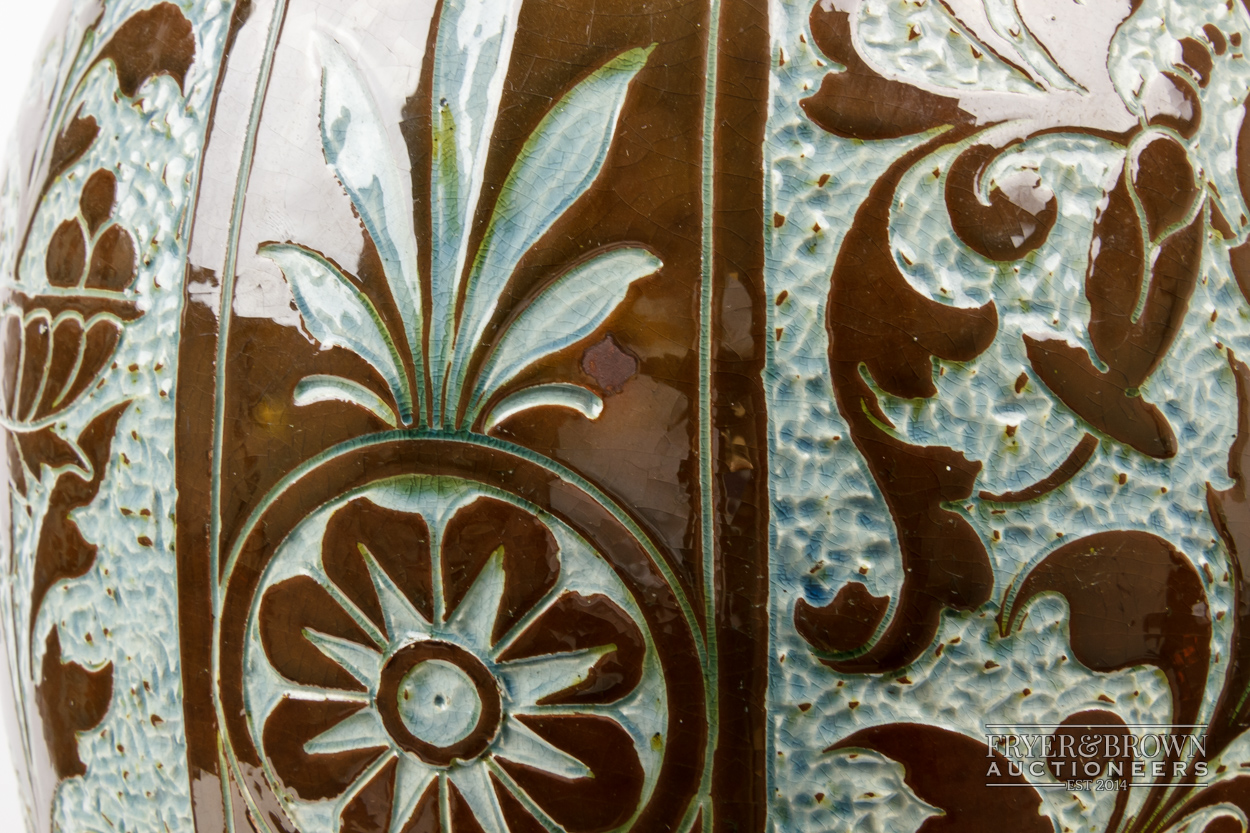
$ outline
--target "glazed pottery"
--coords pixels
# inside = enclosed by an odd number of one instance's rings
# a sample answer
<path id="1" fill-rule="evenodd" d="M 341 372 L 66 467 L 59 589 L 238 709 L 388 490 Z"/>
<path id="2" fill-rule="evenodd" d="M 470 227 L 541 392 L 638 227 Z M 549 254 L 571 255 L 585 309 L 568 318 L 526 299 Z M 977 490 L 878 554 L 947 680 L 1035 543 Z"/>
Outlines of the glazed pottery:
<path id="1" fill-rule="evenodd" d="M 72 0 L 43 59 L 0 195 L 6 513 L 1 601 L 12 735 L 30 830 L 75 833 L 605 833 L 609 831 L 1244 831 L 1250 803 L 1250 591 L 1241 557 L 1250 550 L 1250 139 L 1249 8 L 1231 0 Z"/>

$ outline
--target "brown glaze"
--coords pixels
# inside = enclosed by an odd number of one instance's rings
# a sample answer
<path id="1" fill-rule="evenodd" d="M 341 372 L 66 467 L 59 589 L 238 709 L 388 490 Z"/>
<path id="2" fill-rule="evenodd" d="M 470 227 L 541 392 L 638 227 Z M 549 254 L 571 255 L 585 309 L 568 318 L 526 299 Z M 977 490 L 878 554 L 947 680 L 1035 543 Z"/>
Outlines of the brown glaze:
<path id="1" fill-rule="evenodd" d="M 1027 788 L 1025 777 L 1011 774 L 1008 759 L 982 742 L 948 730 L 921 724 L 897 723 L 863 729 L 836 743 L 827 750 L 869 749 L 897 761 L 904 767 L 906 783 L 920 800 L 942 811 L 941 815 L 931 816 L 918 828 L 917 833 L 954 833 L 958 831 L 1009 830 L 1032 833 L 1052 833 L 1052 823 L 1040 814 L 1041 802 L 1036 790 Z M 998 766 L 999 776 L 989 772 L 990 762 Z M 1005 788 L 993 788 L 989 784 L 1013 785 Z"/>
<path id="2" fill-rule="evenodd" d="M 1225 240 L 1232 240 L 1237 237 L 1236 233 L 1222 211 L 1216 198 L 1213 196 L 1208 200 L 1209 218 L 1209 222 L 1212 228 Z"/>
<path id="3" fill-rule="evenodd" d="M 84 185 L 80 200 L 80 208 L 83 218 L 86 222 L 88 234 L 93 237 L 112 215 L 116 198 L 116 176 L 110 171 L 102 169 L 92 174 Z"/>
<path id="4" fill-rule="evenodd" d="M 766 311 L 769 301 L 765 280 L 765 140 L 770 88 L 771 39 L 768 6 L 756 0 L 721 0 L 720 11 L 713 146 L 712 369 L 711 384 L 713 467 L 711 488 L 714 517 L 716 630 L 718 662 L 718 734 L 711 789 L 713 829 L 719 833 L 764 829 L 767 821 L 766 700 L 768 658 L 769 556 L 768 428 L 763 380 L 768 333 Z"/>
<path id="5" fill-rule="evenodd" d="M 996 494 L 982 490 L 979 494 L 981 500 L 1004 503 L 1013 503 L 1030 501 L 1049 493 L 1063 485 L 1078 473 L 1092 457 L 1098 446 L 1098 439 L 1087 432 L 1074 449 L 1056 469 L 1044 478 L 1023 489 Z"/>
<path id="6" fill-rule="evenodd" d="M 614 648 L 598 661 L 583 681 L 563 691 L 544 698 L 538 705 L 601 704 L 615 702 L 633 691 L 641 678 L 645 645 L 640 630 L 610 598 L 599 594 L 588 597 L 570 591 L 562 595 L 514 640 L 498 657 L 500 663 L 557 653 L 589 649 L 610 645 Z"/>
<path id="7" fill-rule="evenodd" d="M 39 683 L 36 688 L 36 699 L 53 768 L 58 778 L 63 779 L 85 774 L 86 768 L 79 755 L 77 733 L 93 729 L 101 723 L 111 705 L 113 690 L 113 668 L 111 663 L 96 670 L 89 670 L 76 663 L 62 661 L 59 628 L 53 627 L 47 636 Z"/>
<path id="8" fill-rule="evenodd" d="M 1041 246 L 1047 239 L 1057 217 L 1057 198 L 1053 195 L 1037 213 L 1017 204 L 997 186 L 989 190 L 989 204 L 982 201 L 980 192 L 985 171 L 1007 148 L 996 148 L 988 145 L 974 144 L 961 153 L 952 164 L 946 179 L 945 200 L 953 230 L 965 244 L 986 258 L 998 261 L 1014 261 Z"/>
<path id="9" fill-rule="evenodd" d="M 24 345 L 23 365 L 32 370 L 45 367 L 51 350 L 52 333 L 44 320 L 34 319 L 25 324 L 22 341 Z M 18 394 L 19 413 L 29 413 L 36 403 L 36 399 L 43 385 L 44 373 L 25 373 Z"/>
<path id="10" fill-rule="evenodd" d="M 452 833 L 485 833 L 476 819 L 467 802 L 463 797 L 453 782 L 449 782 L 448 790 L 449 796 L 449 811 Z M 497 790 L 497 794 L 501 791 Z"/>
<path id="11" fill-rule="evenodd" d="M 305 744 L 363 708 L 363 704 L 328 701 L 307 701 L 287 698 L 281 700 L 266 720 L 263 730 L 264 742 L 275 770 L 287 788 L 302 800 L 319 800 L 341 795 L 383 752 L 382 748 L 355 750 L 330 754 L 307 754 Z"/>
<path id="12" fill-rule="evenodd" d="M 242 708 L 242 651 L 247 615 L 260 576 L 273 551 L 310 510 L 345 492 L 401 474 L 467 475 L 488 487 L 499 488 L 551 510 L 602 554 L 634 596 L 645 619 L 667 683 L 668 733 L 656 787 L 635 823 L 642 830 L 675 825 L 698 788 L 706 740 L 703 682 L 691 633 L 686 630 L 675 597 L 635 538 L 596 501 L 534 464 L 503 452 L 451 440 L 397 440 L 348 452 L 318 465 L 276 496 L 241 547 L 239 561 L 226 588 L 222 626 L 220 695 L 230 741 L 242 767 L 260 767 L 259 753 L 252 744 Z M 273 795 L 261 779 L 247 786 L 259 800 L 270 801 Z M 294 714 L 269 719 L 265 732 L 277 732 L 282 722 L 296 726 Z M 302 722 L 290 749 L 316 735 Z M 287 766 L 301 766 L 292 750 Z"/>
<path id="13" fill-rule="evenodd" d="M 134 243 L 130 233 L 119 226 L 114 225 L 105 230 L 95 242 L 88 272 L 85 282 L 87 288 L 119 292 L 129 287 L 135 278 L 136 259 Z"/>
<path id="14" fill-rule="evenodd" d="M 1182 53 L 1182 61 L 1180 66 L 1191 73 L 1198 82 L 1199 87 L 1205 88 L 1209 82 L 1213 66 L 1213 61 L 1210 48 L 1201 41 L 1193 37 L 1184 37 L 1179 40 Z M 1218 36 L 1218 30 L 1214 30 Z"/>
<path id="15" fill-rule="evenodd" d="M 388 833 L 394 795 L 394 781 L 397 762 L 392 760 L 360 790 L 344 809 L 340 815 L 341 833 Z M 437 785 L 433 784 L 436 802 Z M 423 797 L 423 802 L 428 796 L 428 792 Z"/>
<path id="16" fill-rule="evenodd" d="M 414 812 L 403 829 L 401 833 L 442 833 L 441 818 L 441 810 L 439 805 L 438 786 L 437 782 L 433 782 L 420 799 Z"/>
<path id="17" fill-rule="evenodd" d="M 1250 816 L 1250 775 L 1239 775 L 1208 786 L 1190 799 L 1175 816 L 1179 818 L 1184 818 L 1209 807 L 1225 804 L 1235 807 L 1245 816 Z M 1243 828 L 1238 823 L 1238 832 Z"/>
<path id="18" fill-rule="evenodd" d="M 1237 818 L 1227 815 L 1221 815 L 1210 821 L 1203 829 L 1203 833 L 1244 833 L 1244 828 L 1241 822 Z"/>
<path id="19" fill-rule="evenodd" d="M 1131 734 L 1121 717 L 1105 709 L 1089 709 L 1069 715 L 1053 733 L 1053 754 L 1047 756 L 1047 765 L 1057 780 L 1087 780 L 1107 777 L 1132 782 L 1133 753 L 1129 752 L 1110 757 L 1105 752 L 1112 747 L 1128 750 L 1123 741 Z M 1119 790 L 1112 814 L 1104 829 L 1108 831 L 1117 831 L 1128 803 L 1129 790 Z M 1119 765 L 1119 775 L 1109 768 L 1112 764 Z M 1092 740 L 1094 755 L 1082 754 L 1089 750 Z M 1096 771 L 1087 770 L 1088 764 L 1097 767 Z M 1099 745 L 1103 750 L 1102 754 L 1097 753 Z"/>
<path id="20" fill-rule="evenodd" d="M 322 565 L 327 575 L 343 593 L 385 634 L 386 626 L 381 606 L 363 555 L 366 551 L 397 585 L 418 612 L 430 623 L 434 618 L 429 528 L 424 518 L 380 507 L 365 498 L 357 498 L 336 512 L 328 523 L 322 546 Z"/>
<path id="21" fill-rule="evenodd" d="M 1126 386 L 1116 384 L 1095 368 L 1086 352 L 1063 341 L 1035 339 L 1026 335 L 1024 339 L 1028 356 L 1038 376 L 1056 396 L 1090 424 L 1117 440 L 1151 457 L 1166 459 L 1175 456 L 1177 449 L 1176 438 L 1166 418 L 1158 408 L 1137 396 L 1128 395 Z"/>
<path id="22" fill-rule="evenodd" d="M 592 774 L 588 778 L 570 779 L 554 776 L 532 767 L 500 758 L 499 764 L 546 813 L 569 833 L 602 833 L 617 828 L 630 818 L 640 799 L 644 780 L 644 772 L 626 731 L 616 722 L 600 716 L 521 716 L 517 719 L 547 742 L 585 764 Z"/>
<path id="23" fill-rule="evenodd" d="M 1194 180 L 1194 171 L 1184 147 L 1170 136 L 1155 136 L 1138 149 L 1132 162 L 1132 180 L 1134 190 L 1144 212 L 1149 234 L 1152 240 L 1157 240 L 1162 232 L 1182 222 L 1188 215 L 1199 192 Z"/>
<path id="24" fill-rule="evenodd" d="M 79 223 L 75 220 L 67 220 L 61 224 L 53 235 L 48 247 L 45 260 L 46 275 L 50 284 L 59 287 L 77 287 L 82 280 L 85 267 L 87 246 Z"/>
<path id="25" fill-rule="evenodd" d="M 1250 705 L 1244 700 L 1244 692 L 1250 689 L 1250 587 L 1247 583 L 1245 560 L 1250 551 L 1250 495 L 1246 478 L 1250 473 L 1250 367 L 1235 358 L 1230 350 L 1229 363 L 1235 380 L 1238 410 L 1237 435 L 1229 450 L 1228 475 L 1234 484 L 1227 490 L 1216 490 L 1207 483 L 1207 505 L 1228 555 L 1228 564 L 1233 594 L 1232 620 L 1227 677 L 1208 726 L 1209 757 L 1213 758 L 1238 736 L 1250 729 Z"/>
<path id="26" fill-rule="evenodd" d="M 1220 29 L 1213 24 L 1209 23 L 1203 25 L 1202 30 L 1216 55 L 1223 55 L 1227 49 L 1227 41 Z"/>
<path id="27" fill-rule="evenodd" d="M 505 576 L 505 589 L 492 630 L 492 645 L 510 630 L 556 583 L 560 570 L 557 544 L 552 534 L 538 518 L 514 506 L 492 498 L 478 498 L 474 503 L 458 511 L 447 525 L 442 542 L 443 591 L 446 602 L 446 618 L 450 618 L 471 587 L 490 557 L 501 549 Z"/>
<path id="28" fill-rule="evenodd" d="M 97 61 L 110 60 L 115 66 L 120 90 L 128 97 L 134 97 L 144 82 L 158 75 L 169 75 L 183 88 L 187 73 L 194 60 L 196 49 L 192 26 L 177 6 L 169 2 L 165 2 L 132 15 L 115 33 L 98 55 Z"/>
<path id="29" fill-rule="evenodd" d="M 1250 200 L 1250 98 L 1242 108 L 1243 114 L 1236 141 L 1236 149 L 1237 167 L 1236 171 L 1239 189 L 1244 200 Z"/>
<path id="30" fill-rule="evenodd" d="M 364 685 L 317 648 L 306 636 L 307 630 L 373 647 L 369 637 L 316 580 L 308 576 L 295 576 L 268 590 L 262 600 L 259 620 L 261 640 L 269 661 L 277 671 L 291 681 L 315 687 L 365 691 Z"/>
<path id="31" fill-rule="evenodd" d="M 884 497 L 898 531 L 904 574 L 895 614 L 878 641 L 858 658 L 824 662 L 842 672 L 867 673 L 897 669 L 917 658 L 933 640 L 943 608 L 974 609 L 989 600 L 993 582 L 991 566 L 983 544 L 967 520 L 941 505 L 969 497 L 981 465 L 948 448 L 912 446 L 894 436 L 871 388 L 862 375 L 861 366 L 882 389 L 897 396 L 911 398 L 934 396 L 933 358 L 967 362 L 983 352 L 996 336 L 997 312 L 992 303 L 971 310 L 947 306 L 918 295 L 898 269 L 889 250 L 889 214 L 895 191 L 905 172 L 941 144 L 956 140 L 958 129 L 928 141 L 901 157 L 879 178 L 858 211 L 838 255 L 832 275 L 827 318 L 833 387 L 839 410 L 850 426 L 851 435 Z"/>
<path id="32" fill-rule="evenodd" d="M 507 788 L 503 784 L 495 774 L 491 773 L 490 781 L 494 792 L 496 796 L 509 833 L 544 833 L 547 829 L 534 818 L 525 808 L 517 797 Z"/>
<path id="33" fill-rule="evenodd" d="M 859 56 L 852 43 L 849 14 L 832 4 L 816 3 L 810 17 L 811 32 L 815 44 L 828 58 L 847 67 L 843 72 L 826 74 L 818 93 L 799 102 L 807 116 L 824 130 L 842 137 L 858 139 L 891 139 L 918 133 L 941 126 L 971 123 L 972 117 L 960 108 L 958 99 L 937 95 L 903 82 L 886 79 Z"/>
<path id="34" fill-rule="evenodd" d="M 499 398 L 534 383 L 576 380 L 605 397 L 604 412 L 593 422 L 561 409 L 540 409 L 515 416 L 492 432 L 570 466 L 638 513 L 647 532 L 657 538 L 688 593 L 700 593 L 699 498 L 696 463 L 699 375 L 697 313 L 701 270 L 701 142 L 708 4 L 703 0 L 609 0 L 589 6 L 548 0 L 528 0 L 521 9 L 510 71 L 486 169 L 484 194 L 497 193 L 518 150 L 554 100 L 593 68 L 625 49 L 656 43 L 654 52 L 631 86 L 604 169 L 592 187 L 521 261 L 469 369 L 472 373 L 498 341 L 502 325 L 556 277 L 593 252 L 624 244 L 648 248 L 665 264 L 657 276 L 636 282 L 619 308 L 595 334 L 546 360 L 499 392 Z M 582 353 L 610 332 L 620 349 L 638 360 L 638 372 L 616 392 L 603 388 L 581 369 Z M 469 249 L 478 245 L 493 197 L 479 205 Z"/>
<path id="35" fill-rule="evenodd" d="M 71 471 L 59 478 L 52 492 L 36 551 L 30 599 L 30 628 L 33 629 L 45 595 L 56 582 L 85 574 L 95 562 L 97 546 L 85 540 L 70 514 L 75 510 L 88 505 L 95 499 L 106 472 L 117 423 L 131 404 L 126 402 L 106 410 L 89 423 L 77 441 L 90 471 L 87 477 Z"/>
<path id="36" fill-rule="evenodd" d="M 587 348 L 583 354 L 580 365 L 583 372 L 592 378 L 607 393 L 619 393 L 623 388 L 624 384 L 636 374 L 639 366 L 637 359 L 621 348 L 609 332 L 601 341 Z"/>
<path id="37" fill-rule="evenodd" d="M 216 311 L 190 297 L 189 286 L 217 282 L 213 276 L 189 263 L 184 281 L 178 360 L 177 410 L 174 431 L 174 458 L 177 488 L 175 546 L 178 579 L 179 645 L 182 674 L 184 723 L 186 727 L 188 768 L 192 782 L 202 780 L 214 786 L 192 801 L 198 831 L 217 833 L 225 828 L 224 814 L 231 812 L 232 806 L 224 806 L 219 783 L 227 775 L 219 770 L 217 717 L 214 698 L 215 680 L 212 670 L 212 619 L 211 594 L 215 581 L 208 558 L 211 502 L 213 421 L 211 417 L 216 357 Z"/>
<path id="38" fill-rule="evenodd" d="M 1202 580 L 1190 561 L 1162 538 L 1140 531 L 1101 532 L 1071 542 L 1050 553 L 1019 582 L 1009 612 L 1005 607 L 999 618 L 1001 631 L 1005 636 L 1016 626 L 1029 603 L 1040 593 L 1055 591 L 1066 597 L 1070 612 L 1069 632 L 1073 654 L 1086 668 L 1105 673 L 1144 664 L 1154 665 L 1164 672 L 1172 692 L 1173 722 L 1183 724 L 1196 722 L 1208 673 L 1212 624 Z"/>
<path id="39" fill-rule="evenodd" d="M 429 764 L 439 767 L 449 766 L 456 760 L 472 760 L 487 750 L 498 732 L 502 716 L 502 702 L 498 686 L 488 669 L 471 653 L 453 644 L 434 640 L 426 640 L 413 643 L 401 649 L 389 659 L 383 669 L 376 700 L 383 724 L 397 744 Z M 466 737 L 451 746 L 438 747 L 414 735 L 407 727 L 400 713 L 400 688 L 404 677 L 417 666 L 432 659 L 451 664 L 468 676 L 474 685 L 482 709 L 477 723 Z"/>
<path id="40" fill-rule="evenodd" d="M 798 633 L 816 650 L 826 653 L 842 653 L 851 651 L 867 643 L 875 633 L 888 610 L 889 598 L 873 596 L 861 582 L 849 582 L 843 586 L 829 603 L 822 607 L 815 607 L 802 598 L 795 603 L 794 625 Z"/>
<path id="41" fill-rule="evenodd" d="M 54 141 L 49 164 L 40 198 L 45 195 L 51 184 L 81 158 L 94 143 L 99 134 L 99 126 L 94 116 L 88 115 L 83 117 L 81 107 Z"/>
<path id="42" fill-rule="evenodd" d="M 1065 342 L 1025 337 L 1026 349 L 1037 375 L 1065 404 L 1099 430 L 1149 456 L 1165 459 L 1176 455 L 1176 436 L 1160 410 L 1136 393 L 1165 356 L 1180 327 L 1198 279 L 1205 223 L 1203 213 L 1162 241 L 1153 265 L 1140 318 L 1135 316 L 1145 277 L 1146 250 L 1126 173 L 1122 172 L 1105 205 L 1096 218 L 1085 291 L 1092 310 L 1088 333 L 1099 358 L 1109 367 L 1106 373 L 1098 370 L 1084 351 Z M 1192 205 L 1196 189 L 1185 152 L 1170 139 L 1152 140 L 1137 158 L 1136 176 L 1152 186 L 1138 189 L 1152 232 L 1173 226 Z"/>

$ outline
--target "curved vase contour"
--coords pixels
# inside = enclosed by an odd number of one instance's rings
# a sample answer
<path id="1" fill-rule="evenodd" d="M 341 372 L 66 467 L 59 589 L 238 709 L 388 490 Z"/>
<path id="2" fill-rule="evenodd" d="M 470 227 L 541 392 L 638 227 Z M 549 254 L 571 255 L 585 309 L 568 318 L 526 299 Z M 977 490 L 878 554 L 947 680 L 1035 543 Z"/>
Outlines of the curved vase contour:
<path id="1" fill-rule="evenodd" d="M 1 415 L 7 476 L 0 599 L 12 747 L 31 831 L 202 833 L 676 833 L 852 830 L 1247 831 L 1250 819 L 1250 590 L 1240 556 L 1250 548 L 1250 62 L 1250 3 L 1188 0 L 935 0 L 890 4 L 864 0 L 64 0 L 0 188 Z"/>

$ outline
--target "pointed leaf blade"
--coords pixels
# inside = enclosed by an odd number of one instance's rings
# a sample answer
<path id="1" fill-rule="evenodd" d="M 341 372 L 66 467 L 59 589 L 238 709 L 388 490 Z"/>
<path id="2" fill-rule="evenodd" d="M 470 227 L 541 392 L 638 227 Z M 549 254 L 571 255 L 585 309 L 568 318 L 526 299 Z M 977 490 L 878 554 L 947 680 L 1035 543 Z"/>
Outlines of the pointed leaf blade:
<path id="1" fill-rule="evenodd" d="M 649 251 L 639 248 L 622 248 L 604 253 L 574 268 L 558 279 L 521 313 L 508 329 L 493 354 L 476 393 L 478 402 L 488 397 L 536 361 L 580 341 L 595 331 L 623 301 L 631 285 L 640 278 L 656 273 L 663 263 Z"/>
<path id="2" fill-rule="evenodd" d="M 319 254 L 295 245 L 281 244 L 262 247 L 260 253 L 276 263 L 283 272 L 293 292 L 295 303 L 308 331 L 325 348 L 342 347 L 356 353 L 376 369 L 389 386 L 405 421 L 411 420 L 412 402 L 395 346 L 372 303 L 331 263 Z"/>
<path id="3" fill-rule="evenodd" d="M 373 414 L 393 428 L 398 424 L 393 409 L 366 387 L 354 381 L 341 377 L 326 375 L 310 375 L 297 383 L 294 393 L 294 403 L 298 406 L 305 406 L 328 401 L 340 401 L 355 405 Z"/>
<path id="4" fill-rule="evenodd" d="M 560 407 L 573 410 L 592 420 L 597 419 L 603 408 L 603 401 L 597 394 L 581 386 L 570 384 L 556 383 L 525 388 L 504 398 L 492 410 L 482 430 L 488 433 L 496 426 L 518 413 L 538 407 Z"/>
<path id="5" fill-rule="evenodd" d="M 322 42 L 323 68 L 321 125 L 323 146 L 327 161 L 346 190 L 376 248 L 404 324 L 415 367 L 420 378 L 422 363 L 420 359 L 422 336 L 420 286 L 417 271 L 417 246 L 408 190 L 400 176 L 400 166 L 396 164 L 379 109 L 359 68 L 336 43 L 327 39 Z M 423 387 L 418 377 L 418 398 Z"/>
<path id="6" fill-rule="evenodd" d="M 456 338 L 448 403 L 454 408 L 472 350 L 477 344 L 518 261 L 589 188 L 604 166 L 631 83 L 649 58 L 654 45 L 627 50 L 598 69 L 557 102 L 526 141 L 503 187 L 482 247 L 477 256 L 465 294 L 464 313 Z"/>
<path id="7" fill-rule="evenodd" d="M 521 3 L 517 0 L 489 3 L 478 0 L 447 0 L 442 5 L 434 62 L 431 123 L 434 127 L 431 167 L 431 282 L 433 314 L 430 323 L 431 378 L 436 397 L 442 389 L 442 380 L 450 355 L 454 308 L 468 255 L 468 230 L 482 190 L 486 160 L 497 116 Z"/>

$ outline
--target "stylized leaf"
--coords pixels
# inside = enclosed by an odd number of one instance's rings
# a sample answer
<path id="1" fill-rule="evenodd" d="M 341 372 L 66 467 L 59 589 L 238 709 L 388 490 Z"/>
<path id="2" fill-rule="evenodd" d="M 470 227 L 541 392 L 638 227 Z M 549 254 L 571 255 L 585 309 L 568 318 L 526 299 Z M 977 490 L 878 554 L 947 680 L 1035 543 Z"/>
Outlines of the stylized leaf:
<path id="1" fill-rule="evenodd" d="M 488 432 L 507 419 L 523 411 L 538 407 L 562 407 L 577 411 L 589 419 L 596 419 L 602 411 L 603 401 L 597 394 L 578 385 L 558 383 L 525 388 L 504 398 L 492 410 L 482 430 Z"/>
<path id="2" fill-rule="evenodd" d="M 356 382 L 341 377 L 326 375 L 314 375 L 302 379 L 296 386 L 294 394 L 294 403 L 298 406 L 305 406 L 320 402 L 339 401 L 350 403 L 362 408 L 376 416 L 392 427 L 397 427 L 397 420 L 393 409 L 366 387 Z"/>
<path id="3" fill-rule="evenodd" d="M 193 27 L 180 8 L 172 2 L 163 2 L 151 8 L 137 13 L 125 21 L 98 55 L 96 61 L 111 60 L 115 66 L 120 90 L 129 97 L 134 97 L 146 81 L 159 75 L 170 75 L 183 89 L 187 74 L 195 58 L 196 44 Z"/>
<path id="4" fill-rule="evenodd" d="M 138 318 L 142 313 L 128 300 L 73 295 L 35 296 L 14 295 L 0 314 L 0 332 L 9 361 L 8 371 L 3 378 L 3 419 L 10 430 L 21 432 L 37 431 L 56 422 L 64 412 L 78 403 L 111 360 L 120 341 L 123 323 Z"/>
<path id="5" fill-rule="evenodd" d="M 114 684 L 113 666 L 110 662 L 94 670 L 63 659 L 58 626 L 53 626 L 46 639 L 44 655 L 36 688 L 36 698 L 53 769 L 59 778 L 64 779 L 85 774 L 87 768 L 79 754 L 79 734 L 96 728 L 108 713 L 111 704 Z"/>
<path id="6" fill-rule="evenodd" d="M 629 49 L 594 72 L 558 101 L 527 140 L 503 187 L 484 241 L 474 263 L 465 295 L 464 313 L 458 329 L 447 402 L 454 409 L 472 351 L 481 338 L 505 286 L 521 257 L 590 186 L 603 167 L 630 84 L 647 60 L 653 47 Z"/>
<path id="7" fill-rule="evenodd" d="M 474 417 L 486 399 L 535 361 L 577 342 L 593 333 L 623 300 L 632 283 L 659 270 L 663 264 L 652 253 L 640 248 L 624 248 L 605 252 L 570 270 L 545 289 L 509 326 L 490 359 L 478 384 L 471 413 Z"/>
<path id="8" fill-rule="evenodd" d="M 1041 798 L 1026 777 L 1012 768 L 1007 758 L 981 741 L 943 728 L 923 724 L 895 723 L 862 729 L 829 747 L 826 752 L 857 749 L 871 750 L 899 762 L 904 767 L 906 783 L 920 800 L 941 810 L 943 814 L 927 818 L 916 833 L 999 829 L 1035 833 L 1051 833 L 1053 824 L 1041 814 Z"/>
<path id="9" fill-rule="evenodd" d="M 351 283 L 336 266 L 320 255 L 296 245 L 280 244 L 261 247 L 260 253 L 272 260 L 281 268 L 293 292 L 296 305 L 309 332 L 324 348 L 341 347 L 354 352 L 374 367 L 387 383 L 398 406 L 401 419 L 407 423 L 412 419 L 412 398 L 403 375 L 403 366 L 395 346 L 372 302 Z"/>
<path id="10" fill-rule="evenodd" d="M 1192 723 L 1198 718 L 1210 664 L 1212 620 L 1201 577 L 1191 562 L 1165 539 L 1142 531 L 1122 530 L 1097 533 L 1072 541 L 1050 553 L 1017 582 L 1009 607 L 1005 602 L 999 619 L 1001 632 L 1005 637 L 1021 620 L 1030 602 L 1041 593 L 1058 592 L 1068 601 L 1070 641 L 1075 658 L 1094 671 L 1106 673 L 1149 663 L 1164 672 L 1172 692 L 1173 723 Z"/>
<path id="11" fill-rule="evenodd" d="M 379 109 L 359 68 L 336 43 L 326 40 L 322 46 L 323 62 L 321 129 L 323 146 L 327 160 L 347 192 L 375 246 L 405 327 L 405 333 L 418 377 L 416 387 L 418 403 L 423 392 L 421 350 L 422 339 L 421 290 L 417 269 L 417 246 L 408 196 L 394 158 Z"/>
<path id="12" fill-rule="evenodd" d="M 517 0 L 489 3 L 478 0 L 444 0 L 439 15 L 439 32 L 434 57 L 432 99 L 433 150 L 431 164 L 431 286 L 433 314 L 429 326 L 432 390 L 441 391 L 452 342 L 454 312 L 460 283 L 468 257 L 468 230 L 481 193 L 487 156 L 497 116 L 521 3 Z"/>

